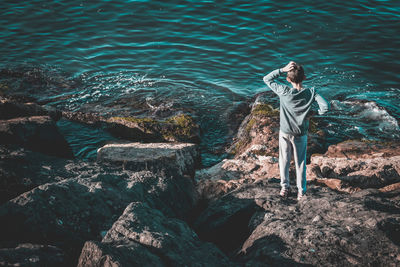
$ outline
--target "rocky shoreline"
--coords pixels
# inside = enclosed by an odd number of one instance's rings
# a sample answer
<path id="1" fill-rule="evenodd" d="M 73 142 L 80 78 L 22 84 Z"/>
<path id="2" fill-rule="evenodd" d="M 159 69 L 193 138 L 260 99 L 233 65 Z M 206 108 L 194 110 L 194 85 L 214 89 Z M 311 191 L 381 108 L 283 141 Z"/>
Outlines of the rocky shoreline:
<path id="1" fill-rule="evenodd" d="M 166 119 L 105 117 L 95 114 L 60 111 L 36 104 L 32 99 L 0 96 L 0 265 L 9 266 L 277 266 L 396 266 L 400 265 L 400 142 L 385 143 L 351 140 L 328 146 L 325 141 L 326 133 L 318 127 L 318 118 L 314 119 L 309 135 L 308 191 L 306 200 L 297 203 L 294 196 L 284 199 L 279 198 L 278 145 L 279 113 L 259 97 L 255 100 L 248 115 L 242 122 L 228 151 L 232 156 L 207 169 L 200 169 L 200 156 L 197 145 L 200 139 L 200 129 L 189 115 L 178 113 Z M 74 159 L 70 148 L 54 122 L 61 118 L 101 127 L 122 140 L 99 148 L 96 162 Z"/>

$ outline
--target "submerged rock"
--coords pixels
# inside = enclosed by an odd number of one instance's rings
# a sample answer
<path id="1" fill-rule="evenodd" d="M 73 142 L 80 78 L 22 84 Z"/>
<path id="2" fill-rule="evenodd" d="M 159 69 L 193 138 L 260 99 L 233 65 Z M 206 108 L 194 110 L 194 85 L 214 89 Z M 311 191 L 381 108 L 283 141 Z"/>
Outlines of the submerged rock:
<path id="1" fill-rule="evenodd" d="M 129 266 L 134 263 L 135 266 L 144 261 L 150 259 L 152 266 L 233 266 L 225 255 L 218 250 L 213 244 L 202 242 L 188 225 L 184 222 L 178 219 L 167 217 L 159 211 L 151 208 L 146 203 L 132 202 L 125 210 L 121 216 L 107 233 L 103 239 L 101 244 L 94 249 L 92 243 L 86 243 L 82 251 L 78 266 L 88 266 L 88 263 L 98 266 L 106 266 L 102 259 L 108 258 L 112 258 L 114 264 L 122 266 Z M 135 251 L 131 254 L 125 254 L 124 251 Z M 102 257 L 96 257 L 99 253 L 100 250 Z M 142 255 L 138 255 L 138 251 L 142 251 Z"/>
<path id="2" fill-rule="evenodd" d="M 182 142 L 189 142 L 200 143 L 200 128 L 189 115 L 183 114 L 179 114 L 164 120 L 158 120 L 151 118 L 120 117 L 112 117 L 107 120 L 108 123 L 107 128 L 111 133 L 117 136 L 136 141 L 138 140 L 137 135 L 142 136 L 138 138 L 143 141 L 153 141 L 151 142 L 159 141 Z"/>
<path id="3" fill-rule="evenodd" d="M 68 158 L 72 158 L 73 154 L 68 144 L 59 131 L 54 121 L 48 116 L 33 116 L 31 117 L 22 117 L 5 120 L 0 120 L 0 144 L 15 144 L 37 151 L 56 156 Z"/>
<path id="4" fill-rule="evenodd" d="M 127 144 L 112 144 L 106 145 L 99 149 L 97 158 L 99 162 L 115 164 L 129 170 L 149 170 L 155 172 L 163 170 L 169 173 L 176 173 L 180 175 L 189 175 L 193 177 L 195 168 L 200 164 L 200 155 L 195 144 L 184 143 L 129 143 Z"/>
<path id="5" fill-rule="evenodd" d="M 200 143 L 200 129 L 191 116 L 184 114 L 178 114 L 165 119 L 157 119 L 149 117 L 140 118 L 138 117 L 112 117 L 108 118 L 95 113 L 71 112 L 65 111 L 61 113 L 63 117 L 69 120 L 92 125 L 96 125 L 102 127 L 117 137 L 133 141 L 150 142 L 187 142 Z"/>

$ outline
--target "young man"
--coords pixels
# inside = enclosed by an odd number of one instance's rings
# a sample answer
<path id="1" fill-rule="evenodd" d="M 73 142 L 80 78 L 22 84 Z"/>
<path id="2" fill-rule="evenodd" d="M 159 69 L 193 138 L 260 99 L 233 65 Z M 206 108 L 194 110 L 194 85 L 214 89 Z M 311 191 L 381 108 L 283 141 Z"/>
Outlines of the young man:
<path id="1" fill-rule="evenodd" d="M 306 157 L 307 135 L 309 124 L 309 117 L 312 104 L 315 100 L 319 106 L 318 114 L 322 115 L 329 110 L 329 103 L 320 95 L 316 92 L 314 88 L 304 88 L 302 83 L 305 78 L 303 67 L 295 62 L 291 61 L 283 68 L 274 70 L 263 78 L 264 82 L 280 97 L 280 121 L 279 144 L 279 163 L 281 182 L 281 188 L 280 195 L 287 198 L 289 191 L 289 168 L 292 155 L 294 156 L 296 171 L 296 182 L 298 190 L 297 200 L 301 200 L 304 196 L 306 192 Z M 274 82 L 282 73 L 287 73 L 286 80 L 293 86 L 291 87 Z"/>

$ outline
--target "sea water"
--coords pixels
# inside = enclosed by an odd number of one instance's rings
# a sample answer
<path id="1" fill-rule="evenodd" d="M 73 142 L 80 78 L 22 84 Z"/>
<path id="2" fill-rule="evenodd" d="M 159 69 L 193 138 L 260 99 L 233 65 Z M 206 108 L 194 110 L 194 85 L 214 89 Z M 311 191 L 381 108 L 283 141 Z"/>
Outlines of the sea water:
<path id="1" fill-rule="evenodd" d="M 400 0 L 321 1 L 309 0 L 287 1 L 119 1 L 114 0 L 84 1 L 46 1 L 42 0 L 24 1 L 3 0 L 0 4 L 0 90 L 8 93 L 32 95 L 42 103 L 65 110 L 91 112 L 117 116 L 148 115 L 174 110 L 181 110 L 192 115 L 203 129 L 201 147 L 204 165 L 208 166 L 222 159 L 224 147 L 231 136 L 232 115 L 240 104 L 246 103 L 257 94 L 269 90 L 261 79 L 265 74 L 294 60 L 304 65 L 307 78 L 303 86 L 315 87 L 331 103 L 333 110 L 323 118 L 323 126 L 328 133 L 328 139 L 334 142 L 350 138 L 381 140 L 394 140 L 399 138 L 400 101 L 398 96 L 400 92 Z M 59 125 L 78 158 L 93 158 L 97 147 L 112 137 L 95 129 L 60 121 Z M 270 93 L 270 100 L 277 108 L 277 98 Z"/>

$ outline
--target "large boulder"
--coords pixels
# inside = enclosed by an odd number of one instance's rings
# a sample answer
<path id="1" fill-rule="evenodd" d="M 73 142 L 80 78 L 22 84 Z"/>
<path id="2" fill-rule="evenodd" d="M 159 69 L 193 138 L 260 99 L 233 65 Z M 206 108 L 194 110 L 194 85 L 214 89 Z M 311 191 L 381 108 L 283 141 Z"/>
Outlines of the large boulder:
<path id="1" fill-rule="evenodd" d="M 37 151 L 52 155 L 68 158 L 72 158 L 73 154 L 68 144 L 58 129 L 54 121 L 48 116 L 33 116 L 31 117 L 22 117 L 5 120 L 0 120 L 0 144 L 15 144 Z"/>
<path id="2" fill-rule="evenodd" d="M 396 142 L 389 143 L 367 142 L 353 140 L 344 142 L 330 146 L 327 152 L 322 155 L 313 155 L 311 159 L 311 163 L 308 168 L 308 176 L 312 179 L 316 179 L 316 182 L 323 184 L 340 191 L 351 192 L 355 192 L 367 188 L 379 188 L 400 182 L 400 143 Z"/>
<path id="3" fill-rule="evenodd" d="M 168 216 L 173 217 L 184 217 L 193 206 L 194 202 L 194 188 L 192 179 L 177 175 L 154 174 L 149 172 L 139 172 L 125 171 L 118 168 L 106 168 L 94 163 L 72 163 L 64 168 L 76 177 L 57 182 L 45 184 L 35 188 L 7 202 L 0 207 L 0 234 L 2 241 L 7 242 L 53 244 L 65 250 L 69 256 L 76 258 L 85 240 L 100 240 L 129 203 L 133 201 L 145 202 L 153 208 L 158 209 Z"/>
<path id="4" fill-rule="evenodd" d="M 213 244 L 202 242 L 188 225 L 179 219 L 169 218 L 159 211 L 150 207 L 146 203 L 132 202 L 125 210 L 121 216 L 107 233 L 96 250 L 92 249 L 93 245 L 89 242 L 84 247 L 79 262 L 78 266 L 88 266 L 88 263 L 98 266 L 106 266 L 103 259 L 112 257 L 114 264 L 120 266 L 138 266 L 150 257 L 152 266 L 233 266 L 225 255 L 217 248 Z M 116 253 L 119 251 L 133 251 L 133 253 L 126 255 L 122 253 Z M 138 254 L 144 249 L 142 248 L 147 248 L 147 252 Z M 99 254 L 103 257 L 95 256 Z"/>
<path id="5" fill-rule="evenodd" d="M 188 175 L 193 177 L 195 168 L 201 163 L 199 159 L 200 155 L 196 145 L 187 143 L 129 143 L 125 144 L 112 144 L 106 145 L 98 149 L 98 154 L 97 161 L 104 163 L 110 163 L 116 165 L 121 166 L 125 169 L 132 170 L 149 170 L 155 172 L 163 170 L 169 173 L 176 173 L 180 175 Z"/>
<path id="6" fill-rule="evenodd" d="M 293 194 L 287 199 L 282 199 L 279 195 L 280 186 L 278 179 L 270 179 L 241 186 L 232 192 L 213 202 L 203 212 L 195 223 L 195 229 L 205 240 L 214 241 L 224 251 L 233 255 L 236 262 L 242 265 L 248 266 L 281 265 L 286 266 L 307 265 L 324 266 L 341 265 L 345 266 L 356 265 L 396 266 L 400 264 L 400 230 L 400 218 L 398 210 L 399 193 L 383 193 L 377 190 L 364 190 L 351 195 L 338 193 L 327 188 L 310 185 L 307 194 L 307 198 L 297 203 Z"/>

